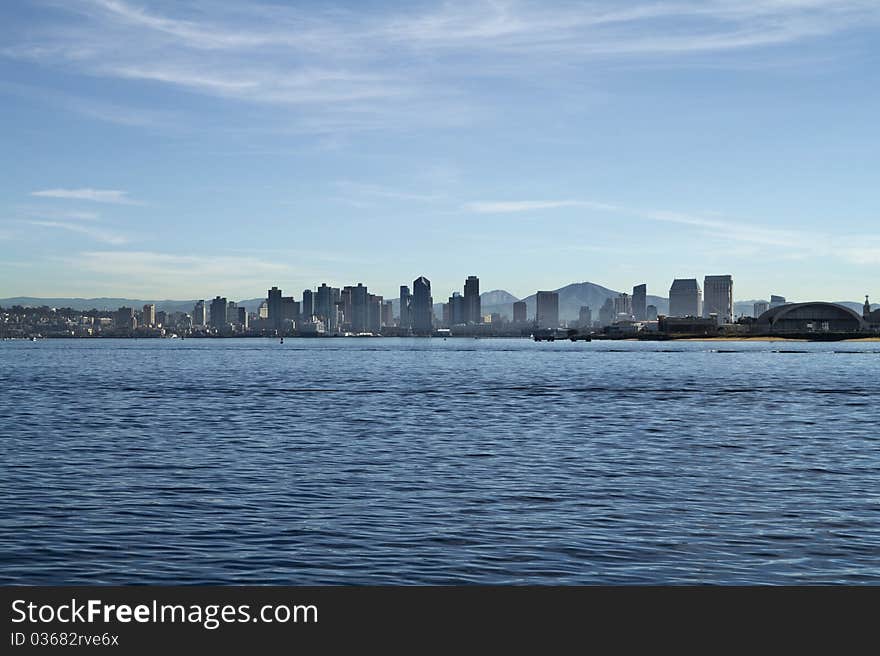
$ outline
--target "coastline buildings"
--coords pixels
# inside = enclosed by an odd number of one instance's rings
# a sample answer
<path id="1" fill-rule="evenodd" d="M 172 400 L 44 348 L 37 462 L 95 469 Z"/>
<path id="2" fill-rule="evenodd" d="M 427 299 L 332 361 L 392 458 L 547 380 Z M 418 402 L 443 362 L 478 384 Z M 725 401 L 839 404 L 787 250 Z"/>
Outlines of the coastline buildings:
<path id="1" fill-rule="evenodd" d="M 479 277 L 472 275 L 465 280 L 463 301 L 464 305 L 464 310 L 463 323 L 475 324 L 482 322 L 481 305 L 479 286 Z"/>
<path id="2" fill-rule="evenodd" d="M 770 300 L 770 309 L 786 304 L 786 297 L 775 295 L 771 295 Z"/>
<path id="3" fill-rule="evenodd" d="M 640 284 L 633 287 L 632 294 L 632 313 L 636 321 L 644 321 L 647 317 L 647 288 L 646 284 Z"/>
<path id="4" fill-rule="evenodd" d="M 282 327 L 282 291 L 277 287 L 273 286 L 267 293 L 267 303 L 268 313 L 267 317 L 272 330 L 280 331 Z"/>
<path id="5" fill-rule="evenodd" d="M 356 334 L 368 332 L 368 288 L 359 282 L 355 287 L 346 287 L 350 294 L 351 310 L 350 328 L 352 332 Z M 348 312 L 345 316 L 348 317 Z"/>
<path id="6" fill-rule="evenodd" d="M 523 301 L 517 301 L 513 303 L 513 322 L 518 323 L 523 323 L 527 322 L 527 304 Z"/>
<path id="7" fill-rule="evenodd" d="M 702 317 L 702 292 L 696 279 L 675 279 L 670 287 L 669 296 L 669 316 L 674 317 Z"/>
<path id="8" fill-rule="evenodd" d="M 314 308 L 314 295 L 312 290 L 307 289 L 302 292 L 301 316 L 308 318 L 312 317 L 315 313 Z"/>
<path id="9" fill-rule="evenodd" d="M 624 320 L 633 320 L 633 314 L 632 297 L 625 293 L 620 293 L 614 300 L 614 315 L 615 321 Z"/>
<path id="10" fill-rule="evenodd" d="M 539 328 L 555 328 L 559 327 L 559 298 L 558 293 L 549 291 L 538 291 L 536 295 L 536 322 Z"/>
<path id="11" fill-rule="evenodd" d="M 733 281 L 731 275 L 707 275 L 704 279 L 703 317 L 708 318 L 715 314 L 719 325 L 732 322 L 734 317 L 733 306 Z"/>
<path id="12" fill-rule="evenodd" d="M 753 317 L 756 318 L 760 317 L 762 314 L 770 309 L 770 303 L 764 301 L 760 301 L 753 304 Z"/>
<path id="13" fill-rule="evenodd" d="M 421 276 L 413 281 L 412 304 L 411 303 L 412 317 L 412 330 L 414 335 L 426 336 L 431 334 L 433 330 L 433 300 L 431 294 L 431 283 L 426 277 Z"/>
<path id="14" fill-rule="evenodd" d="M 590 329 L 592 328 L 592 312 L 590 306 L 581 306 L 579 310 L 578 326 L 581 330 Z"/>
<path id="15" fill-rule="evenodd" d="M 156 325 L 156 308 L 155 304 L 144 304 L 142 311 L 142 318 L 141 325 L 149 327 L 152 327 Z"/>
<path id="16" fill-rule="evenodd" d="M 207 327 L 207 310 L 204 300 L 198 300 L 194 306 L 193 317 L 192 321 L 194 326 L 201 327 Z"/>
<path id="17" fill-rule="evenodd" d="M 227 324 L 226 319 L 227 299 L 223 297 L 217 296 L 210 302 L 210 323 L 211 327 L 220 330 L 224 329 Z"/>
<path id="18" fill-rule="evenodd" d="M 326 283 L 322 283 L 315 293 L 314 308 L 314 313 L 323 323 L 326 333 L 335 334 L 338 330 L 338 306 L 340 299 L 340 290 L 337 288 L 329 287 Z"/>
<path id="19" fill-rule="evenodd" d="M 408 286 L 402 285 L 400 286 L 399 303 L 399 320 L 398 324 L 400 328 L 406 330 L 412 328 L 412 295 Z"/>
<path id="20" fill-rule="evenodd" d="M 467 314 L 465 297 L 455 290 L 449 298 L 447 304 L 447 317 L 445 317 L 445 323 L 449 326 L 453 326 L 467 323 L 466 318 Z"/>

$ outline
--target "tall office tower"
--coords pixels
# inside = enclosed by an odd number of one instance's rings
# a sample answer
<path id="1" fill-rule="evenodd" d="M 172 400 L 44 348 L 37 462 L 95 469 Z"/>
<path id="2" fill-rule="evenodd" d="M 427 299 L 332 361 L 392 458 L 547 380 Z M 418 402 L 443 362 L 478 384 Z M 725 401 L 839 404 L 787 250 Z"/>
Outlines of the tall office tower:
<path id="1" fill-rule="evenodd" d="M 581 329 L 588 329 L 592 327 L 592 312 L 590 306 L 581 306 L 579 312 L 579 317 L 578 324 Z"/>
<path id="2" fill-rule="evenodd" d="M 670 304 L 669 316 L 674 317 L 702 317 L 702 292 L 696 279 L 675 279 L 671 286 L 669 294 L 669 306 Z"/>
<path id="3" fill-rule="evenodd" d="M 513 321 L 519 323 L 525 323 L 527 320 L 527 304 L 523 301 L 517 301 L 513 303 Z"/>
<path id="4" fill-rule="evenodd" d="M 355 333 L 363 333 L 368 332 L 368 291 L 366 286 L 358 282 L 358 286 L 350 288 L 351 304 L 351 331 Z"/>
<path id="5" fill-rule="evenodd" d="M 226 322 L 229 324 L 234 324 L 238 323 L 238 309 L 239 309 L 236 302 L 232 301 L 227 302 L 226 315 Z"/>
<path id="6" fill-rule="evenodd" d="M 422 276 L 413 281 L 413 287 L 411 312 L 412 320 L 412 330 L 415 335 L 426 336 L 431 336 L 433 329 L 433 300 L 431 294 L 431 284 L 429 280 Z"/>
<path id="7" fill-rule="evenodd" d="M 782 296 L 775 295 L 771 295 L 770 300 L 770 308 L 773 308 L 782 305 L 786 304 L 786 298 Z"/>
<path id="8" fill-rule="evenodd" d="M 381 330 L 381 312 L 383 297 L 378 295 L 371 294 L 367 294 L 367 331 L 377 335 Z"/>
<path id="9" fill-rule="evenodd" d="M 193 314 L 193 326 L 207 326 L 207 309 L 204 300 L 200 300 L 195 303 Z"/>
<path id="10" fill-rule="evenodd" d="M 658 319 L 658 308 L 654 305 L 648 305 L 646 309 L 646 320 L 650 321 L 654 321 Z"/>
<path id="11" fill-rule="evenodd" d="M 443 327 L 451 327 L 450 302 L 442 303 L 441 312 L 441 322 Z"/>
<path id="12" fill-rule="evenodd" d="M 332 334 L 337 333 L 337 308 L 336 306 L 340 299 L 340 289 L 326 286 L 326 283 L 322 283 L 315 294 L 314 309 L 314 313 L 323 319 L 325 324 L 325 330 Z"/>
<path id="13" fill-rule="evenodd" d="M 257 315 L 259 319 L 264 320 L 268 320 L 269 313 L 268 310 L 268 302 L 265 300 L 261 302 L 261 303 L 257 311 Z"/>
<path id="14" fill-rule="evenodd" d="M 753 317 L 757 318 L 770 309 L 770 304 L 765 301 L 754 302 L 753 309 Z"/>
<path id="15" fill-rule="evenodd" d="M 614 306 L 614 302 L 611 297 L 607 297 L 599 311 L 599 322 L 601 326 L 608 326 L 614 323 L 615 317 Z"/>
<path id="16" fill-rule="evenodd" d="M 412 328 L 412 295 L 408 286 L 403 285 L 400 286 L 399 307 L 399 326 L 402 328 Z"/>
<path id="17" fill-rule="evenodd" d="M 644 321 L 646 318 L 647 300 L 646 302 L 647 293 L 646 284 L 641 284 L 633 287 L 632 296 L 632 313 L 637 321 Z"/>
<path id="18" fill-rule="evenodd" d="M 137 329 L 137 321 L 134 309 L 122 306 L 114 314 L 113 322 L 116 329 L 125 331 Z"/>
<path id="19" fill-rule="evenodd" d="M 536 321 L 539 328 L 559 328 L 559 297 L 556 292 L 548 291 L 538 291 L 536 295 Z"/>
<path id="20" fill-rule="evenodd" d="M 342 288 L 340 295 L 340 300 L 338 306 L 342 314 L 341 328 L 347 331 L 351 331 L 352 313 L 352 293 L 353 287 L 349 285 Z"/>
<path id="21" fill-rule="evenodd" d="M 281 297 L 280 310 L 280 318 L 277 329 L 285 332 L 291 322 L 295 323 L 301 320 L 300 303 L 291 296 L 286 297 Z"/>
<path id="22" fill-rule="evenodd" d="M 267 299 L 268 315 L 267 317 L 270 325 L 273 330 L 281 330 L 283 318 L 282 315 L 282 291 L 278 288 L 274 286 L 268 292 Z"/>
<path id="23" fill-rule="evenodd" d="M 167 312 L 163 311 L 156 311 L 156 326 L 164 326 L 168 324 L 168 316 Z"/>
<path id="24" fill-rule="evenodd" d="M 466 297 L 464 297 L 458 292 L 453 292 L 452 296 L 449 297 L 448 302 L 449 309 L 448 324 L 450 326 L 458 325 L 467 323 L 468 310 Z"/>
<path id="25" fill-rule="evenodd" d="M 481 308 L 481 303 L 479 287 L 479 278 L 476 276 L 469 276 L 464 283 L 464 295 L 463 299 L 464 305 L 464 312 L 463 323 L 479 323 L 482 321 Z"/>
<path id="26" fill-rule="evenodd" d="M 242 328 L 247 329 L 249 325 L 248 313 L 246 308 L 242 306 L 237 308 L 237 314 L 236 323 L 240 325 Z"/>
<path id="27" fill-rule="evenodd" d="M 382 307 L 382 327 L 390 327 L 394 325 L 393 302 L 391 301 L 384 301 Z"/>
<path id="28" fill-rule="evenodd" d="M 314 295 L 312 290 L 304 290 L 302 295 L 301 316 L 307 319 L 311 318 L 311 316 L 315 314 L 314 307 Z"/>
<path id="29" fill-rule="evenodd" d="M 142 319 L 142 324 L 147 327 L 155 326 L 156 322 L 156 308 L 155 304 L 146 304 L 143 306 Z"/>
<path id="30" fill-rule="evenodd" d="M 626 317 L 633 316 L 632 297 L 625 293 L 620 293 L 614 300 L 614 311 L 616 318 L 624 314 Z"/>
<path id="31" fill-rule="evenodd" d="M 222 329 L 226 327 L 226 317 L 227 299 L 219 296 L 218 296 L 210 302 L 210 325 L 217 329 Z"/>
<path id="32" fill-rule="evenodd" d="M 703 316 L 707 318 L 715 313 L 719 324 L 730 323 L 734 320 L 733 299 L 733 281 L 731 275 L 707 275 L 704 279 L 704 289 Z"/>

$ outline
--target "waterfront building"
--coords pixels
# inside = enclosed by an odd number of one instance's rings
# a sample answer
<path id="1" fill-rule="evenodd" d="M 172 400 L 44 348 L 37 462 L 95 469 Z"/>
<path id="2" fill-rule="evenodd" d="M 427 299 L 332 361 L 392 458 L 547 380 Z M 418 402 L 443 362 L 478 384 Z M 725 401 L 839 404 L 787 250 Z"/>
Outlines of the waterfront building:
<path id="1" fill-rule="evenodd" d="M 592 328 L 592 312 L 590 306 L 581 306 L 579 311 L 578 326 L 581 330 L 588 329 Z"/>
<path id="2" fill-rule="evenodd" d="M 431 294 L 431 283 L 426 277 L 422 276 L 413 281 L 412 306 L 412 330 L 415 335 L 427 336 L 432 334 L 433 329 L 433 300 Z"/>
<path id="3" fill-rule="evenodd" d="M 119 308 L 114 314 L 113 321 L 114 326 L 117 330 L 124 331 L 131 331 L 136 329 L 138 325 L 134 309 L 124 306 Z"/>
<path id="4" fill-rule="evenodd" d="M 633 315 L 632 297 L 625 293 L 620 293 L 614 300 L 614 309 L 615 319 L 620 320 L 624 320 L 631 319 Z"/>
<path id="5" fill-rule="evenodd" d="M 702 292 L 696 279 L 675 279 L 672 284 L 669 294 L 669 316 L 676 317 L 702 317 Z"/>
<path id="6" fill-rule="evenodd" d="M 315 314 L 314 307 L 314 295 L 312 290 L 307 289 L 302 292 L 301 315 L 303 317 L 309 318 Z"/>
<path id="7" fill-rule="evenodd" d="M 467 323 L 467 310 L 466 299 L 460 293 L 456 291 L 449 297 L 447 306 L 449 307 L 448 314 L 447 325 L 453 326 Z"/>
<path id="8" fill-rule="evenodd" d="M 632 313 L 636 321 L 644 321 L 647 317 L 647 300 L 647 289 L 646 284 L 641 284 L 633 287 L 632 296 Z"/>
<path id="9" fill-rule="evenodd" d="M 601 327 L 610 326 L 614 321 L 615 316 L 614 307 L 614 302 L 611 297 L 607 297 L 599 311 L 599 323 Z"/>
<path id="10" fill-rule="evenodd" d="M 314 314 L 322 319 L 324 323 L 325 330 L 331 334 L 336 333 L 338 328 L 337 321 L 337 305 L 340 300 L 340 290 L 337 288 L 329 287 L 326 283 L 322 283 L 315 294 L 314 309 Z"/>
<path id="11" fill-rule="evenodd" d="M 656 321 L 658 318 L 658 308 L 653 304 L 647 306 L 646 311 L 646 321 Z"/>
<path id="12" fill-rule="evenodd" d="M 558 293 L 550 291 L 538 291 L 536 295 L 536 321 L 539 328 L 555 328 L 559 327 L 559 298 Z"/>
<path id="13" fill-rule="evenodd" d="M 219 330 L 226 328 L 227 324 L 227 318 L 226 314 L 227 310 L 227 299 L 223 297 L 217 296 L 210 303 L 210 326 Z"/>
<path id="14" fill-rule="evenodd" d="M 786 297 L 775 295 L 771 295 L 770 300 L 770 309 L 786 304 Z"/>
<path id="15" fill-rule="evenodd" d="M 350 288 L 351 310 L 351 331 L 354 333 L 363 333 L 368 332 L 368 288 L 359 282 L 358 285 Z"/>
<path id="16" fill-rule="evenodd" d="M 517 301 L 513 303 L 513 321 L 516 323 L 525 323 L 527 320 L 527 305 L 525 301 Z"/>
<path id="17" fill-rule="evenodd" d="M 290 296 L 280 298 L 280 319 L 276 329 L 283 332 L 287 332 L 287 328 L 291 325 L 299 321 L 301 316 L 300 309 L 300 303 Z"/>
<path id="18" fill-rule="evenodd" d="M 383 297 L 378 295 L 371 294 L 367 294 L 367 332 L 378 334 L 381 332 L 381 321 Z"/>
<path id="19" fill-rule="evenodd" d="M 754 325 L 756 330 L 762 333 L 775 333 L 858 332 L 868 329 L 865 320 L 858 313 L 845 306 L 824 302 L 808 302 L 804 303 L 787 303 L 772 307 L 758 318 Z"/>
<path id="20" fill-rule="evenodd" d="M 481 301 L 479 287 L 479 277 L 471 275 L 465 280 L 463 301 L 464 305 L 464 310 L 463 323 L 480 323 L 482 319 L 481 308 Z"/>
<path id="21" fill-rule="evenodd" d="M 156 311 L 155 320 L 156 325 L 160 327 L 167 325 L 168 321 L 168 315 L 166 311 Z"/>
<path id="22" fill-rule="evenodd" d="M 268 302 L 264 300 L 259 306 L 257 313 L 257 317 L 261 320 L 268 320 Z"/>
<path id="23" fill-rule="evenodd" d="M 207 326 L 207 308 L 204 300 L 200 300 L 195 303 L 193 314 L 193 325 L 201 327 Z"/>
<path id="24" fill-rule="evenodd" d="M 382 307 L 382 327 L 390 327 L 394 325 L 393 305 L 393 301 L 384 301 Z"/>
<path id="25" fill-rule="evenodd" d="M 283 319 L 282 310 L 282 290 L 274 286 L 268 291 L 267 300 L 267 318 L 272 329 L 278 331 L 282 330 L 282 323 Z"/>
<path id="26" fill-rule="evenodd" d="M 407 329 L 412 327 L 412 295 L 408 286 L 402 285 L 400 287 L 399 304 L 399 326 L 402 328 Z"/>
<path id="27" fill-rule="evenodd" d="M 236 323 L 246 330 L 249 326 L 249 316 L 246 308 L 242 306 L 237 308 L 237 316 L 235 322 Z"/>
<path id="28" fill-rule="evenodd" d="M 734 317 L 733 304 L 733 281 L 731 275 L 707 275 L 704 279 L 703 317 L 708 318 L 715 315 L 719 325 L 732 322 Z"/>
<path id="29" fill-rule="evenodd" d="M 763 301 L 758 301 L 753 304 L 753 317 L 756 318 L 760 317 L 763 313 L 770 309 L 770 303 Z"/>
<path id="30" fill-rule="evenodd" d="M 156 308 L 155 304 L 145 304 L 143 307 L 141 324 L 146 327 L 154 327 L 156 324 Z"/>

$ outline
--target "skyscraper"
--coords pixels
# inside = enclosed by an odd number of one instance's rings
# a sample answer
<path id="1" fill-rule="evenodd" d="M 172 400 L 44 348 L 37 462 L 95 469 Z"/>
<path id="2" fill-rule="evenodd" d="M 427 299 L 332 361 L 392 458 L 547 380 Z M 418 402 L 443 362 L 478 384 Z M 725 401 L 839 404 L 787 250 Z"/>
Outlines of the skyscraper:
<path id="1" fill-rule="evenodd" d="M 282 327 L 282 291 L 278 288 L 274 286 L 268 292 L 267 300 L 268 312 L 268 320 L 272 329 L 280 331 Z"/>
<path id="2" fill-rule="evenodd" d="M 675 279 L 672 284 L 669 294 L 669 306 L 670 304 L 669 316 L 676 317 L 702 317 L 702 292 L 696 279 Z"/>
<path id="3" fill-rule="evenodd" d="M 625 317 L 631 317 L 633 314 L 632 297 L 625 293 L 620 293 L 614 300 L 614 307 L 615 319 Z"/>
<path id="4" fill-rule="evenodd" d="M 757 318 L 761 316 L 765 312 L 770 309 L 770 304 L 765 301 L 761 301 L 753 303 L 753 317 Z"/>
<path id="5" fill-rule="evenodd" d="M 315 313 L 314 308 L 314 295 L 312 290 L 308 289 L 303 291 L 301 307 L 301 316 L 308 319 Z"/>
<path id="6" fill-rule="evenodd" d="M 412 327 L 412 295 L 408 286 L 404 285 L 400 286 L 399 309 L 399 326 L 402 328 L 408 329 Z"/>
<path id="7" fill-rule="evenodd" d="M 612 297 L 607 297 L 599 311 L 599 322 L 602 327 L 608 326 L 614 323 L 615 316 L 614 307 L 614 301 Z"/>
<path id="8" fill-rule="evenodd" d="M 227 318 L 226 314 L 227 306 L 227 299 L 219 296 L 218 296 L 210 302 L 210 323 L 212 327 L 220 330 L 225 328 L 227 324 Z"/>
<path id="9" fill-rule="evenodd" d="M 536 321 L 539 328 L 555 328 L 559 327 L 559 297 L 556 292 L 548 291 L 538 291 L 536 297 Z"/>
<path id="10" fill-rule="evenodd" d="M 592 312 L 590 306 L 581 306 L 579 312 L 579 317 L 578 324 L 581 329 L 590 329 L 592 326 Z"/>
<path id="11" fill-rule="evenodd" d="M 471 275 L 467 278 L 464 284 L 464 295 L 463 299 L 464 305 L 464 312 L 463 323 L 479 323 L 482 321 L 481 308 L 481 303 L 479 287 L 479 277 Z"/>
<path id="12" fill-rule="evenodd" d="M 707 275 L 704 279 L 704 292 L 703 315 L 706 319 L 715 313 L 719 324 L 729 323 L 733 321 L 733 283 L 731 275 Z"/>
<path id="13" fill-rule="evenodd" d="M 360 283 L 355 287 L 351 287 L 351 331 L 355 333 L 363 333 L 368 332 L 368 292 L 367 287 Z"/>
<path id="14" fill-rule="evenodd" d="M 519 323 L 525 323 L 527 320 L 527 304 L 523 301 L 517 301 L 513 303 L 513 321 Z"/>
<path id="15" fill-rule="evenodd" d="M 466 302 L 466 298 L 456 291 L 448 298 L 448 325 L 452 326 L 466 323 L 467 309 Z"/>
<path id="16" fill-rule="evenodd" d="M 324 322 L 326 331 L 332 334 L 336 333 L 338 328 L 337 323 L 337 304 L 340 299 L 340 290 L 337 288 L 329 287 L 326 283 L 322 283 L 315 295 L 314 310 L 314 314 L 322 318 Z"/>
<path id="17" fill-rule="evenodd" d="M 433 329 L 433 300 L 431 294 L 431 283 L 426 277 L 422 276 L 413 281 L 412 306 L 412 330 L 415 335 L 426 336 L 431 336 Z"/>
<path id="18" fill-rule="evenodd" d="M 782 296 L 775 295 L 771 295 L 770 300 L 770 309 L 775 307 L 786 304 L 786 298 Z"/>
<path id="19" fill-rule="evenodd" d="M 646 315 L 647 306 L 646 295 L 646 284 L 640 284 L 633 287 L 632 296 L 632 313 L 637 321 L 642 321 L 646 320 L 647 314 Z"/>
<path id="20" fill-rule="evenodd" d="M 155 326 L 156 322 L 156 308 L 155 304 L 146 304 L 143 306 L 142 317 L 142 324 L 147 327 Z"/>
<path id="21" fill-rule="evenodd" d="M 394 322 L 393 315 L 393 301 L 384 301 L 382 305 L 382 327 L 388 327 L 393 326 Z"/>
<path id="22" fill-rule="evenodd" d="M 658 308 L 652 304 L 647 306 L 646 311 L 646 320 L 650 321 L 654 321 L 658 319 Z"/>
<path id="23" fill-rule="evenodd" d="M 193 314 L 193 326 L 207 326 L 207 311 L 204 299 L 200 300 L 195 303 Z"/>
<path id="24" fill-rule="evenodd" d="M 379 334 L 381 330 L 381 320 L 383 297 L 378 295 L 371 294 L 367 294 L 367 331 L 374 334 Z"/>

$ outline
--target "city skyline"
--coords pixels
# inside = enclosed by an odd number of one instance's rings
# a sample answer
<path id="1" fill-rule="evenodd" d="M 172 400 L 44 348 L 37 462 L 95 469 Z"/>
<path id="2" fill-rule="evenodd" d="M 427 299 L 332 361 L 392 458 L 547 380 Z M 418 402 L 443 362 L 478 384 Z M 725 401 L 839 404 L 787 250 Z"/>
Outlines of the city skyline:
<path id="1" fill-rule="evenodd" d="M 459 287 L 459 272 L 479 263 L 481 278 L 520 297 L 581 279 L 629 292 L 635 281 L 668 290 L 669 273 L 701 280 L 706 273 L 735 271 L 738 299 L 766 298 L 769 279 L 789 297 L 839 299 L 880 291 L 871 287 L 880 258 L 880 201 L 873 192 L 880 94 L 875 71 L 880 5 L 862 0 L 634 3 L 487 2 L 402 5 L 390 2 L 284 5 L 112 0 L 73 0 L 64 4 L 32 0 L 0 6 L 0 113 L 5 174 L 0 182 L 0 296 L 117 296 L 202 298 L 207 278 L 229 297 L 246 298 L 274 279 L 299 290 L 320 279 L 338 287 L 364 276 L 389 299 L 402 270 L 428 272 L 436 299 Z"/>

